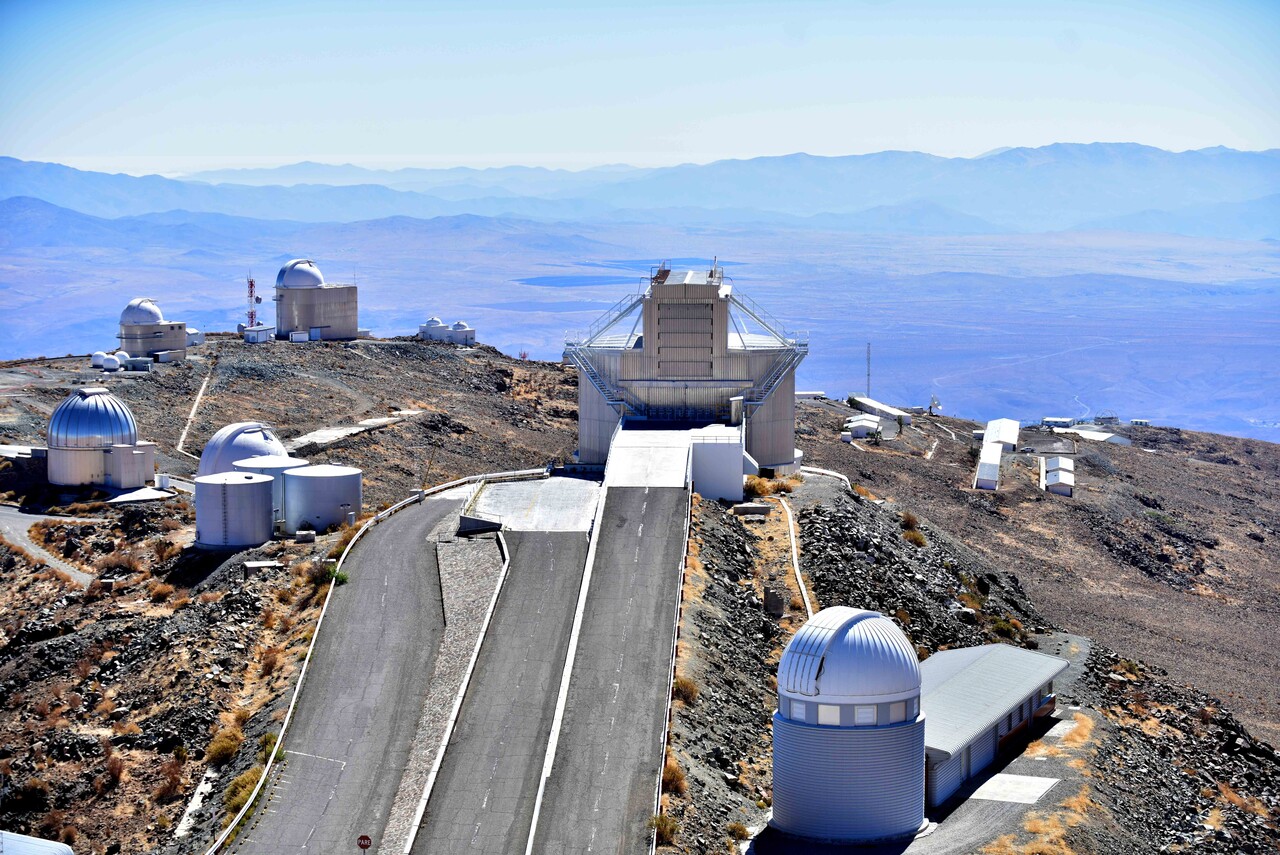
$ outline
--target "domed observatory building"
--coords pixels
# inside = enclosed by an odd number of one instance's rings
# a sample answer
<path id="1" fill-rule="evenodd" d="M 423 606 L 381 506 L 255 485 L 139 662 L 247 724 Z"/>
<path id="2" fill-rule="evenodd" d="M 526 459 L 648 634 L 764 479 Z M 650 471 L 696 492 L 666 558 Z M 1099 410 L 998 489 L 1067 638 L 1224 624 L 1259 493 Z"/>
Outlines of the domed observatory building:
<path id="1" fill-rule="evenodd" d="M 268 425 L 258 422 L 241 422 L 227 425 L 217 431 L 206 444 L 201 454 L 197 476 L 203 476 L 235 471 L 237 461 L 262 456 L 288 456 L 283 444 Z"/>
<path id="2" fill-rule="evenodd" d="M 832 606 L 817 613 L 795 634 L 784 651 L 778 667 L 778 709 L 773 718 L 773 827 L 788 835 L 829 842 L 856 843 L 912 837 L 925 825 L 925 720 L 920 708 L 921 674 L 915 650 L 898 626 L 878 612 Z"/>
<path id="3" fill-rule="evenodd" d="M 164 354 L 163 361 L 184 360 L 188 343 L 186 323 L 166 320 L 157 304 L 150 298 L 136 298 L 128 303 L 120 316 L 119 329 L 120 350 L 132 357 L 158 357 Z"/>
<path id="4" fill-rule="evenodd" d="M 68 395 L 52 413 L 48 430 L 48 480 L 52 485 L 73 486 L 96 485 L 127 489 L 140 487 L 153 478 L 155 444 L 138 440 L 138 429 L 133 415 L 124 403 L 101 387 L 84 387 Z"/>
<path id="5" fill-rule="evenodd" d="M 288 341 L 293 333 L 306 333 L 309 340 L 350 340 L 358 337 L 358 291 L 355 285 L 326 283 L 319 269 L 313 261 L 305 259 L 294 259 L 285 264 L 278 273 L 275 287 L 276 319 L 276 337 Z"/>

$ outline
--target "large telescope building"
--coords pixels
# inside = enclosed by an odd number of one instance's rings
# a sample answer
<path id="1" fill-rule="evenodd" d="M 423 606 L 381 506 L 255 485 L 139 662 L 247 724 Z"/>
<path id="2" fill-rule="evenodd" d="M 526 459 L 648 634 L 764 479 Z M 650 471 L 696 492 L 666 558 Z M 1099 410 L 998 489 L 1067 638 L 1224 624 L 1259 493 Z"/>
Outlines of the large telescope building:
<path id="1" fill-rule="evenodd" d="M 356 285 L 326 283 L 318 267 L 312 260 L 295 259 L 286 263 L 278 273 L 275 287 L 276 319 L 276 337 L 288 341 L 292 334 L 304 334 L 308 340 L 352 340 L 358 337 L 358 290 Z"/>
<path id="2" fill-rule="evenodd" d="M 795 370 L 808 351 L 807 336 L 788 333 L 761 308 L 734 290 L 719 265 L 703 271 L 673 271 L 664 263 L 653 269 L 642 291 L 623 299 L 598 320 L 588 332 L 566 341 L 565 359 L 579 368 L 579 463 L 600 465 L 606 461 L 614 431 L 622 420 L 666 424 L 745 426 L 745 451 L 759 467 L 784 475 L 799 467 L 800 455 L 795 448 Z"/>

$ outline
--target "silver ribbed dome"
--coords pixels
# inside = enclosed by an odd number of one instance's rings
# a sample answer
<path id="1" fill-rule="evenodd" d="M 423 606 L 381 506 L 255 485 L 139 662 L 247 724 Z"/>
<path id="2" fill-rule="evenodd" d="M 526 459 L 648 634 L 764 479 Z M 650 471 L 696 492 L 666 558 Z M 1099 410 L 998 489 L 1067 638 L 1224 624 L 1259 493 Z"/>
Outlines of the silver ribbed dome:
<path id="1" fill-rule="evenodd" d="M 323 277 L 319 269 L 313 261 L 306 259 L 293 259 L 285 264 L 278 273 L 276 284 L 276 288 L 311 288 L 318 287 L 324 284 Z"/>
<path id="2" fill-rule="evenodd" d="M 161 311 L 156 303 L 150 298 L 136 298 L 131 300 L 121 314 L 120 321 L 120 326 L 156 324 L 165 322 Z"/>
<path id="3" fill-rule="evenodd" d="M 60 403 L 51 416 L 48 432 L 48 445 L 50 449 L 105 448 L 117 444 L 137 444 L 137 425 L 133 415 L 124 403 L 101 387 L 87 387 L 75 391 Z"/>

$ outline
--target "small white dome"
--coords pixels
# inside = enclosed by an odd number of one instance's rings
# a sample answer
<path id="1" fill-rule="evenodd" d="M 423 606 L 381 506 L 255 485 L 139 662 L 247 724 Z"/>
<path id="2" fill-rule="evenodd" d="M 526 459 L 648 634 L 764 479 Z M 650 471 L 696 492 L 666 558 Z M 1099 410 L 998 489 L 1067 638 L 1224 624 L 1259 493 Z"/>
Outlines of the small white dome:
<path id="1" fill-rule="evenodd" d="M 835 703 L 880 703 L 901 700 L 920 695 L 921 678 L 918 658 L 914 648 L 897 624 L 877 612 L 843 607 L 830 607 L 815 614 L 793 637 L 784 651 L 778 666 L 778 690 L 783 696 L 803 701 L 825 700 Z"/>
<path id="2" fill-rule="evenodd" d="M 422 326 L 432 328 L 445 326 L 441 319 L 433 316 Z"/>
<path id="3" fill-rule="evenodd" d="M 118 371 L 121 366 L 121 361 L 119 357 L 115 355 L 108 355 L 103 357 L 101 364 L 101 368 L 105 371 L 111 372 Z"/>
<path id="4" fill-rule="evenodd" d="M 103 360 L 107 354 L 103 351 L 95 351 L 91 357 L 91 367 L 102 367 Z"/>
<path id="5" fill-rule="evenodd" d="M 122 361 L 131 358 L 129 353 L 123 350 L 118 350 L 113 354 L 116 359 Z"/>
<path id="6" fill-rule="evenodd" d="M 269 426 L 258 422 L 242 422 L 226 425 L 213 435 L 202 451 L 198 472 L 201 476 L 233 471 L 235 462 L 247 458 L 268 455 L 287 455 L 284 446 Z"/>
<path id="7" fill-rule="evenodd" d="M 130 301 L 120 316 L 120 326 L 164 323 L 164 319 L 161 311 L 152 298 L 136 298 Z"/>
<path id="8" fill-rule="evenodd" d="M 464 321 L 459 320 L 452 325 L 452 329 L 458 331 L 462 331 L 471 329 L 471 327 Z"/>
<path id="9" fill-rule="evenodd" d="M 313 261 L 306 259 L 294 259 L 285 264 L 278 273 L 276 284 L 276 288 L 312 288 L 322 286 L 324 282 L 321 272 Z"/>

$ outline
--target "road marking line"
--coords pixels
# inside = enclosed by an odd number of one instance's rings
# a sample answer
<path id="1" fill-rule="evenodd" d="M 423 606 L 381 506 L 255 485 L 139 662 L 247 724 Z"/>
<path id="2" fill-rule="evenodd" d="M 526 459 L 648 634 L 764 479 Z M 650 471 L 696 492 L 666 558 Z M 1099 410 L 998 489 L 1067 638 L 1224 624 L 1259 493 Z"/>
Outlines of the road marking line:
<path id="1" fill-rule="evenodd" d="M 302 752 L 288 750 L 284 753 L 312 758 L 339 764 L 345 768 L 346 762 L 340 760 Z"/>

